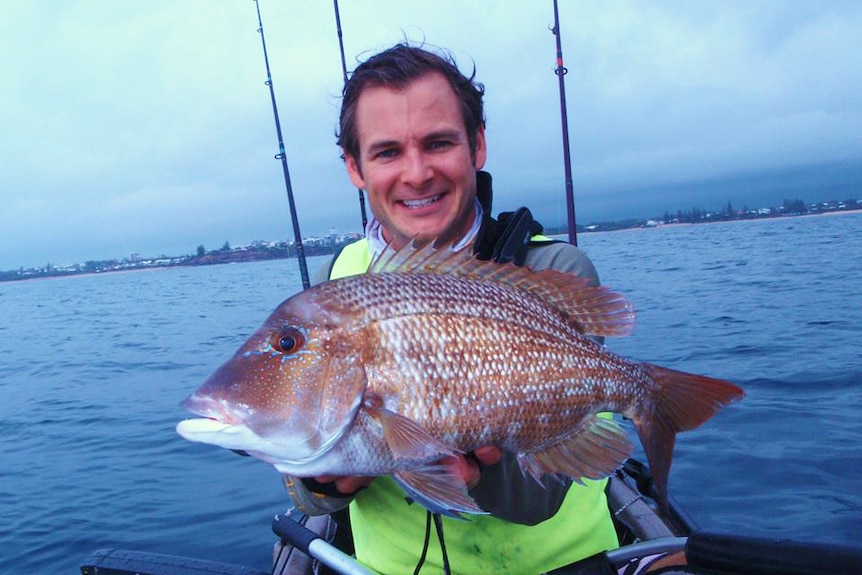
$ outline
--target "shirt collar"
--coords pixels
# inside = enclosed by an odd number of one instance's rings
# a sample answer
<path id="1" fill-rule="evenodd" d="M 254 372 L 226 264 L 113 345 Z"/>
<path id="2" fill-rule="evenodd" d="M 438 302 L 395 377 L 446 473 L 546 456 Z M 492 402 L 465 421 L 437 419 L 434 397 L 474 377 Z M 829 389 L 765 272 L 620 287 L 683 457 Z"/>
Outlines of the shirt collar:
<path id="1" fill-rule="evenodd" d="M 381 254 L 388 244 L 383 237 L 381 224 L 377 218 L 373 216 L 367 223 L 365 229 L 365 234 L 369 247 L 373 261 Z M 467 234 L 458 242 L 453 247 L 454 250 L 459 250 L 472 243 L 478 233 L 482 221 L 483 209 L 481 204 L 478 199 L 474 199 L 474 219 L 471 227 Z"/>

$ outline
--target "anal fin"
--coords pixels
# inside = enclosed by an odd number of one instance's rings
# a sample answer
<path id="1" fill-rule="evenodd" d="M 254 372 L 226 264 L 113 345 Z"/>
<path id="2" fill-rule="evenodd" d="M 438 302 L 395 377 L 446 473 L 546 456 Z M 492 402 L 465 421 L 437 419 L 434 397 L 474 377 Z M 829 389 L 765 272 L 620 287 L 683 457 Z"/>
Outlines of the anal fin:
<path id="1" fill-rule="evenodd" d="M 633 453 L 633 445 L 623 428 L 614 420 L 596 416 L 585 430 L 571 437 L 558 442 L 542 450 L 518 455 L 518 460 L 522 469 L 538 481 L 546 474 L 567 476 L 580 483 L 585 479 L 602 479 L 612 474 Z"/>

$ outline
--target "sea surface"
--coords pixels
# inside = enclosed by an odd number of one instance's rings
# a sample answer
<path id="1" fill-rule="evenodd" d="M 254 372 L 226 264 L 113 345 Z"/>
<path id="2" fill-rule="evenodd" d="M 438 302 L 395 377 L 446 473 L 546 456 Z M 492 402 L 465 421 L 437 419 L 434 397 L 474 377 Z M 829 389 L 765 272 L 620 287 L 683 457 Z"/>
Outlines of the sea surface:
<path id="1" fill-rule="evenodd" d="M 0 573 L 74 574 L 91 552 L 101 548 L 123 548 L 196 557 L 269 569 L 272 545 L 271 518 L 289 506 L 276 471 L 264 463 L 213 447 L 183 441 L 173 429 L 186 415 L 177 405 L 238 347 L 280 301 L 300 289 L 296 260 L 280 261 L 96 275 L 0 284 Z M 824 217 L 804 217 L 580 235 L 581 246 L 598 266 L 603 282 L 630 296 L 639 314 L 634 335 L 607 341 L 613 350 L 630 357 L 738 382 L 749 394 L 699 429 L 678 437 L 669 491 L 704 529 L 729 533 L 856 544 L 862 513 L 862 213 Z M 317 257 L 309 262 L 312 273 L 327 260 Z"/>

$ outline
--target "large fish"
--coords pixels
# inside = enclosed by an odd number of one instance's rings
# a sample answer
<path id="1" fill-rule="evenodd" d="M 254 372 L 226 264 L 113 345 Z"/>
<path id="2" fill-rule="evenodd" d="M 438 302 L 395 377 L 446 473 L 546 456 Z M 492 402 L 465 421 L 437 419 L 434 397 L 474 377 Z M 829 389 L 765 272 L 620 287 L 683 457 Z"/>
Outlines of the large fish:
<path id="1" fill-rule="evenodd" d="M 516 455 L 523 470 L 538 479 L 547 474 L 596 479 L 608 476 L 631 454 L 632 445 L 621 425 L 599 412 L 619 413 L 632 421 L 642 441 L 663 502 L 676 433 L 699 426 L 727 404 L 744 396 L 732 383 L 623 359 L 587 336 L 629 335 L 635 316 L 626 298 L 571 274 L 476 261 L 468 252 L 428 246 L 384 253 L 368 273 L 317 285 L 284 301 L 255 334 L 182 405 L 203 418 L 182 421 L 176 429 L 184 438 L 246 452 L 274 465 L 281 473 L 303 477 L 323 475 L 391 475 L 410 495 L 431 510 L 452 515 L 482 512 L 460 478 L 440 459 L 492 443 Z"/>

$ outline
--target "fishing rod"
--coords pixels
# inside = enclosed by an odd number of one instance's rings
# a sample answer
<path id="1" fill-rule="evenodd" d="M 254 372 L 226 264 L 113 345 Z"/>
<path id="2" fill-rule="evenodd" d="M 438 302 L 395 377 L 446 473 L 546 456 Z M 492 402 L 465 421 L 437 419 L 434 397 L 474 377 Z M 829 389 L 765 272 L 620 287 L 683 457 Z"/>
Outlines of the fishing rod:
<path id="1" fill-rule="evenodd" d="M 291 217 L 295 243 L 303 288 L 308 289 L 310 284 L 307 266 L 291 183 L 280 123 L 265 41 L 264 32 L 258 0 L 254 0 L 256 7 L 259 24 L 258 32 L 261 38 L 266 69 L 267 79 L 265 83 L 269 88 L 278 142 L 279 152 L 274 158 L 281 161 Z"/>
<path id="2" fill-rule="evenodd" d="M 348 75 L 345 56 L 342 31 L 338 4 L 338 0 L 333 0 L 336 24 L 337 34 L 339 44 L 341 63 L 343 75 L 343 81 L 346 86 L 348 79 Z M 362 191 L 358 189 L 358 194 L 361 216 L 362 229 L 364 230 L 367 224 L 367 216 L 364 198 Z"/>
<path id="3" fill-rule="evenodd" d="M 554 26 L 551 30 L 556 38 L 556 62 L 557 66 L 554 73 L 558 76 L 560 99 L 563 147 L 568 224 L 568 232 L 569 242 L 577 247 L 577 237 L 572 175 L 570 153 L 564 77 L 568 71 L 563 64 L 558 4 L 557 0 L 553 0 L 554 20 Z"/>

